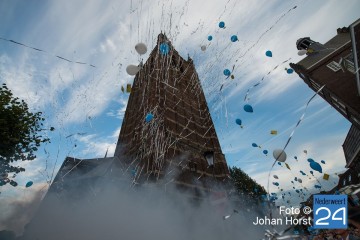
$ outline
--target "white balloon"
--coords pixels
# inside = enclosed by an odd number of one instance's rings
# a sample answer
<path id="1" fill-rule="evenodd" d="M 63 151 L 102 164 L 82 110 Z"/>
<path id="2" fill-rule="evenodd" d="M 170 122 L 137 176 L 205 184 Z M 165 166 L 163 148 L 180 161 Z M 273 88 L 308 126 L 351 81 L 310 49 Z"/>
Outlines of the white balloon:
<path id="1" fill-rule="evenodd" d="M 285 162 L 287 157 L 286 152 L 281 149 L 275 149 L 273 152 L 273 156 L 277 161 L 281 162 Z"/>
<path id="2" fill-rule="evenodd" d="M 298 51 L 298 55 L 301 56 L 305 55 L 307 52 L 308 51 L 303 49 Z"/>
<path id="3" fill-rule="evenodd" d="M 201 50 L 204 51 L 206 50 L 206 46 L 204 44 L 202 47 L 201 45 Z"/>
<path id="4" fill-rule="evenodd" d="M 140 69 L 140 67 L 133 65 L 128 65 L 126 69 L 126 71 L 129 75 L 133 76 L 137 74 Z"/>
<path id="5" fill-rule="evenodd" d="M 135 50 L 136 50 L 138 54 L 142 55 L 146 53 L 147 52 L 147 48 L 145 44 L 143 43 L 138 43 L 137 45 L 136 43 Z"/>
<path id="6" fill-rule="evenodd" d="M 300 183 L 302 183 L 302 180 L 299 178 L 297 178 L 297 181 Z"/>
<path id="7" fill-rule="evenodd" d="M 278 176 L 277 175 L 273 175 L 274 178 L 277 179 L 278 179 Z"/>

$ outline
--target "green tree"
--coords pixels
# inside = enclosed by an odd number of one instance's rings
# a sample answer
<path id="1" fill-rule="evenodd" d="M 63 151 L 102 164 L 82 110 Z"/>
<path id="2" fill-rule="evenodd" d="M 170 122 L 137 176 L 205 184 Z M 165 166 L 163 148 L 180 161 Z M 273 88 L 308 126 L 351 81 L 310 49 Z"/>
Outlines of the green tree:
<path id="1" fill-rule="evenodd" d="M 244 194 L 254 199 L 260 200 L 262 195 L 266 194 L 266 192 L 264 188 L 255 181 L 239 168 L 235 167 L 233 167 L 229 169 L 233 184 L 238 195 L 242 195 Z"/>
<path id="2" fill-rule="evenodd" d="M 10 165 L 13 162 L 20 160 L 24 161 L 28 160 L 32 160 L 36 158 L 35 152 L 37 151 L 41 143 L 50 142 L 49 138 L 41 135 L 45 129 L 43 129 L 43 121 L 45 120 L 42 116 L 42 112 L 38 112 L 34 113 L 30 112 L 27 104 L 25 101 L 13 96 L 13 94 L 4 83 L 0 88 L 0 186 L 4 185 L 8 183 L 13 186 L 17 186 L 17 182 L 9 178 L 11 173 L 17 174 L 26 170 L 24 168 Z M 53 126 L 49 130 L 54 131 Z"/>

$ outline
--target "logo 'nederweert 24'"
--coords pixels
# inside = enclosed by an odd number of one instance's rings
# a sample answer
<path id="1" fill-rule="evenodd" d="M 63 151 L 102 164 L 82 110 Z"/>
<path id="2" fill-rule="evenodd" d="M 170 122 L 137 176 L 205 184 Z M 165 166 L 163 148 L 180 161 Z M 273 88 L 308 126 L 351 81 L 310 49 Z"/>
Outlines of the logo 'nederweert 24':
<path id="1" fill-rule="evenodd" d="M 347 201 L 348 195 L 314 195 L 313 207 L 314 221 L 314 229 L 346 229 L 348 225 L 347 216 Z"/>

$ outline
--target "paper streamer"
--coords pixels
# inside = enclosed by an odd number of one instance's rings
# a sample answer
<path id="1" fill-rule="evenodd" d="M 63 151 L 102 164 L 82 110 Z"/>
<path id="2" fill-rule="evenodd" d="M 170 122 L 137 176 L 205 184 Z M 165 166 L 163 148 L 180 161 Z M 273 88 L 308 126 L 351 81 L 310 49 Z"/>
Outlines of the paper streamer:
<path id="1" fill-rule="evenodd" d="M 66 58 L 56 55 L 50 53 L 44 50 L 29 46 L 19 42 L 13 40 L 0 37 L 0 40 L 7 41 L 11 43 L 15 44 L 38 51 L 46 53 L 52 56 L 65 61 L 74 63 L 84 65 L 88 65 L 95 68 L 95 66 L 94 65 L 82 62 L 70 60 Z"/>

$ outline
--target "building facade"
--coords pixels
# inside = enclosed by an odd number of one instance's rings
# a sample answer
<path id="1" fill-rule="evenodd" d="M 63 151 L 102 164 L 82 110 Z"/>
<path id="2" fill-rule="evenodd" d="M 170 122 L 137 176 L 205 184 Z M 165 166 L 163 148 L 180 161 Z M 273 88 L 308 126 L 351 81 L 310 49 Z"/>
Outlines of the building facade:
<path id="1" fill-rule="evenodd" d="M 352 46 L 350 33 L 348 28 L 338 29 L 338 34 L 326 43 L 322 44 L 313 41 L 309 38 L 303 38 L 298 40 L 297 45 L 298 50 L 306 50 L 308 56 L 296 64 L 290 62 L 290 65 L 295 71 L 310 88 L 316 92 L 323 86 L 325 87 L 318 94 L 337 110 L 342 115 L 358 128 L 360 128 L 360 99 L 356 77 Z"/>
<path id="2" fill-rule="evenodd" d="M 158 180 L 173 175 L 172 182 L 180 184 L 191 184 L 195 180 L 211 179 L 224 180 L 229 176 L 228 167 L 220 146 L 198 75 L 197 74 L 192 59 L 185 60 L 178 53 L 164 34 L 159 34 L 156 47 L 152 51 L 146 63 L 141 66 L 141 70 L 136 74 L 122 125 L 117 146 L 115 152 L 115 156 L 126 156 L 126 163 L 137 181 L 148 179 Z"/>
<path id="3" fill-rule="evenodd" d="M 307 57 L 295 64 L 290 62 L 290 65 L 295 71 L 310 88 L 317 93 L 341 114 L 352 123 L 352 125 L 344 142 L 343 147 L 346 160 L 346 167 L 350 169 L 344 173 L 340 178 L 339 187 L 341 187 L 345 184 L 353 184 L 359 182 L 360 158 L 360 91 L 359 70 L 360 48 L 359 50 L 360 40 L 360 18 L 349 26 L 337 29 L 337 35 L 324 44 L 319 43 L 312 40 L 308 37 L 302 38 L 297 41 L 296 45 L 300 55 L 302 51 L 306 53 Z"/>

